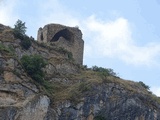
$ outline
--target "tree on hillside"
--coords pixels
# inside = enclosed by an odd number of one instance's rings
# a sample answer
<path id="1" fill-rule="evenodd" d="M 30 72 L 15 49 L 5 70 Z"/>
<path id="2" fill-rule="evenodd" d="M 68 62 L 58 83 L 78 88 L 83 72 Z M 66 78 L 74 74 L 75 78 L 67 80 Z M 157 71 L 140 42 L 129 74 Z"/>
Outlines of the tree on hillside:
<path id="1" fill-rule="evenodd" d="M 22 21 L 18 19 L 14 26 L 14 30 L 13 28 L 15 36 L 19 38 L 25 35 L 25 34 L 27 27 L 25 26 L 25 22 L 22 22 Z"/>
<path id="2" fill-rule="evenodd" d="M 13 31 L 15 37 L 21 40 L 21 41 L 20 45 L 26 50 L 28 50 L 30 48 L 31 44 L 31 42 L 32 38 L 30 38 L 25 34 L 27 27 L 25 26 L 25 22 L 20 21 L 22 20 L 17 20 L 17 21 L 14 26 Z"/>

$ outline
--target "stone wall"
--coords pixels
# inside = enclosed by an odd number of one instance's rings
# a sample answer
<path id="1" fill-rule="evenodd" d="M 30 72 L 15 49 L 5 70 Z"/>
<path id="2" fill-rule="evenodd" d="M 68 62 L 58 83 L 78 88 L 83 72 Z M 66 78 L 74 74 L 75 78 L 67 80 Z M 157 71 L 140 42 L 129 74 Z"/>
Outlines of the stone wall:
<path id="1" fill-rule="evenodd" d="M 61 47 L 67 50 L 72 53 L 74 59 L 76 63 L 82 65 L 83 63 L 83 57 L 84 41 L 82 39 L 82 32 L 76 27 L 71 27 L 65 26 L 58 24 L 47 24 L 49 25 L 45 25 L 43 28 L 39 28 L 38 32 L 37 39 L 39 42 L 50 43 L 54 43 L 56 46 Z"/>

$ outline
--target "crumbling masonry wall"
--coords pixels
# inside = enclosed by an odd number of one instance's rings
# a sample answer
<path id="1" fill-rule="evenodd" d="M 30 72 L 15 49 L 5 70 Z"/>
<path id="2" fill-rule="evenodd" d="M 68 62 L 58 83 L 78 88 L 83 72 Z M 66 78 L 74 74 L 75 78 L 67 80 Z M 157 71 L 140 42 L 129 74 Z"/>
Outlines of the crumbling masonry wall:
<path id="1" fill-rule="evenodd" d="M 56 46 L 61 47 L 62 47 L 72 53 L 74 59 L 76 63 L 82 65 L 83 63 L 83 57 L 84 41 L 82 39 L 82 32 L 76 27 L 70 27 L 58 24 L 47 24 L 49 25 L 45 25 L 43 28 L 39 28 L 37 38 L 38 42 L 45 42 L 43 43 L 53 42 Z"/>

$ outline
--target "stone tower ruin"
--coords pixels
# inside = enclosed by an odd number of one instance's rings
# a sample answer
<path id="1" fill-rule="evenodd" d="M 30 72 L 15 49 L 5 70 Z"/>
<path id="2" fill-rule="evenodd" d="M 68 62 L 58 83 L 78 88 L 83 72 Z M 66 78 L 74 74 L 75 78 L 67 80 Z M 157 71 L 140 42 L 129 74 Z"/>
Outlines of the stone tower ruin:
<path id="1" fill-rule="evenodd" d="M 80 30 L 76 27 L 70 27 L 58 24 L 47 24 L 49 25 L 45 25 L 43 28 L 39 28 L 37 38 L 38 42 L 40 42 L 49 43 L 47 42 L 54 43 L 56 46 L 61 47 L 62 47 L 68 51 L 71 52 L 76 63 L 82 65 L 83 63 L 83 57 L 84 41 L 82 39 L 82 34 L 81 30 Z"/>

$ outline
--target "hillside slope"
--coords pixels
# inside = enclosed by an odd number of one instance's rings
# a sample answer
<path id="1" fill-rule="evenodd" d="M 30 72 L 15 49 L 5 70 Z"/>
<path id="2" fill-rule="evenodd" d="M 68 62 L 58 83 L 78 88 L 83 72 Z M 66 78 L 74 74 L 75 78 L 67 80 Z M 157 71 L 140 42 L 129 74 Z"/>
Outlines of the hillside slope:
<path id="1" fill-rule="evenodd" d="M 77 64 L 74 61 L 70 56 L 69 52 L 62 48 L 58 48 L 57 46 L 48 44 L 39 43 L 34 40 L 30 37 L 31 45 L 28 49 L 25 49 L 22 44 L 22 40 L 15 37 L 11 28 L 0 24 L 0 120 L 160 120 L 160 99 L 151 93 L 138 83 L 132 81 L 124 80 L 120 78 L 113 76 L 104 76 L 90 69 L 85 69 L 84 67 Z M 25 55 L 41 55 L 43 59 L 47 62 L 47 64 L 43 71 L 45 73 L 45 77 L 43 83 L 40 83 L 34 80 L 26 71 L 21 62 L 21 58 Z"/>

